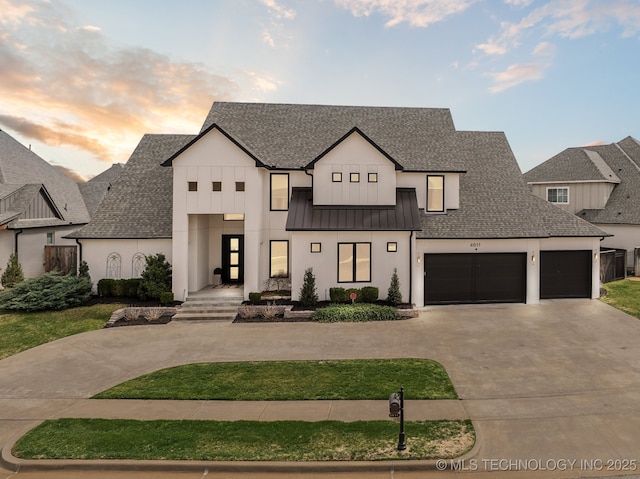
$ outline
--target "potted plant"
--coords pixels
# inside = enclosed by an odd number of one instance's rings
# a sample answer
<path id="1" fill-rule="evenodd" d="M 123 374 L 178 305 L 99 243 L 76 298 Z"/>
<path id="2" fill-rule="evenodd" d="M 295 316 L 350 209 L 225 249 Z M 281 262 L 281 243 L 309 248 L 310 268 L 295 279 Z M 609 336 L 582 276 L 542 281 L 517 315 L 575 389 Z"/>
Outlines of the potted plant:
<path id="1" fill-rule="evenodd" d="M 221 280 L 222 270 L 220 267 L 216 267 L 213 271 L 213 283 L 212 281 L 213 286 L 217 286 L 221 284 Z"/>

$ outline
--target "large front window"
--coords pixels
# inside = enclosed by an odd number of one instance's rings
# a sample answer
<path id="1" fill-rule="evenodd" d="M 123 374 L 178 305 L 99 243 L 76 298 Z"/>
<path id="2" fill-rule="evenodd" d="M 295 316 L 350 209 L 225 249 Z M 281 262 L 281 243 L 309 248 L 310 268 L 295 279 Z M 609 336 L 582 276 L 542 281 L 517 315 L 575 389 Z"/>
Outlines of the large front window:
<path id="1" fill-rule="evenodd" d="M 561 188 L 547 188 L 547 200 L 552 203 L 567 204 L 569 203 L 569 193 L 568 188 L 565 187 Z"/>
<path id="2" fill-rule="evenodd" d="M 371 282 L 371 243 L 338 243 L 338 283 L 353 282 Z"/>
<path id="3" fill-rule="evenodd" d="M 285 240 L 283 241 L 278 240 L 270 242 L 270 277 L 288 277 L 289 275 L 288 266 L 289 242 Z"/>
<path id="4" fill-rule="evenodd" d="M 288 210 L 289 204 L 289 175 L 286 173 L 271 173 L 271 211 L 284 211 Z"/>
<path id="5" fill-rule="evenodd" d="M 427 178 L 427 212 L 444 212 L 444 176 L 439 175 L 437 176 L 428 175 Z"/>

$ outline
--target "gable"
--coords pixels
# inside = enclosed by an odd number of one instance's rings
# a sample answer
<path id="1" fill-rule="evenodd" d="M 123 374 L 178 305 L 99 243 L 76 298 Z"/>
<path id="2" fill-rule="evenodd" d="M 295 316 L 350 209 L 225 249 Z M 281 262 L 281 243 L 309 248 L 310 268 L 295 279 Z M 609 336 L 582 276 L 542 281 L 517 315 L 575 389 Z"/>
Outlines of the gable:
<path id="1" fill-rule="evenodd" d="M 64 219 L 60 213 L 55 207 L 49 196 L 44 188 L 41 188 L 36 196 L 32 200 L 24 212 L 20 217 L 20 219 Z"/>

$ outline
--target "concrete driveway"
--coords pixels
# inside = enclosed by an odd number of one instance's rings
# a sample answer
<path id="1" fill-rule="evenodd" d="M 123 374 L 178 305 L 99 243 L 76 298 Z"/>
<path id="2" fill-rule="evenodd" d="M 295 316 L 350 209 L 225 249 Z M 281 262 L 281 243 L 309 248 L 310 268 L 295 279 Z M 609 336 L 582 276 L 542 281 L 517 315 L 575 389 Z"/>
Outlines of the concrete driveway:
<path id="1" fill-rule="evenodd" d="M 491 473 L 530 469 L 558 476 L 634 474 L 640 465 L 640 397 L 640 321 L 595 300 L 554 300 L 535 305 L 493 305 L 429 307 L 418 318 L 399 322 L 337 324 L 289 323 L 247 324 L 179 322 L 163 326 L 115 328 L 82 334 L 53 342 L 0 361 L 0 448 L 9 437 L 48 417 L 56 416 L 81 400 L 125 380 L 161 368 L 194 362 L 251 360 L 421 357 L 434 359 L 444 364 L 462 400 L 462 407 L 473 420 L 481 445 L 473 463 L 456 464 L 469 470 Z"/>

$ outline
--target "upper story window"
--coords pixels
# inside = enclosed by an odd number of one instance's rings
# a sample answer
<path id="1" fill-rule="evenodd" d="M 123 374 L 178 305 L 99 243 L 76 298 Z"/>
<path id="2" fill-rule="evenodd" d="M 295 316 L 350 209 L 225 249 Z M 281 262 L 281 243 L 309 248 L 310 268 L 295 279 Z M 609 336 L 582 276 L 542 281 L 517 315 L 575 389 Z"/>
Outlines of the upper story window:
<path id="1" fill-rule="evenodd" d="M 371 183 L 377 183 L 378 181 L 378 174 L 376 173 L 368 173 L 368 182 Z"/>
<path id="2" fill-rule="evenodd" d="M 236 191 L 239 192 L 244 192 L 245 190 L 245 182 L 243 181 L 241 182 L 236 182 Z"/>
<path id="3" fill-rule="evenodd" d="M 445 212 L 444 197 L 444 175 L 427 175 L 427 205 L 426 212 Z"/>
<path id="4" fill-rule="evenodd" d="M 197 182 L 193 182 L 192 181 L 188 182 L 188 191 L 193 192 L 198 191 L 198 186 Z"/>
<path id="5" fill-rule="evenodd" d="M 342 173 L 340 172 L 333 172 L 332 175 L 332 182 L 342 182 Z"/>
<path id="6" fill-rule="evenodd" d="M 270 207 L 271 211 L 286 211 L 289 207 L 289 173 L 272 173 L 270 177 L 271 196 L 270 197 Z"/>
<path id="7" fill-rule="evenodd" d="M 220 181 L 213 181 L 212 184 L 212 191 L 215 192 L 221 192 L 222 190 L 222 182 Z"/>
<path id="8" fill-rule="evenodd" d="M 547 188 L 547 200 L 552 203 L 561 204 L 569 204 L 569 190 L 566 186 L 561 188 Z"/>
<path id="9" fill-rule="evenodd" d="M 359 182 L 360 180 L 360 174 L 356 172 L 352 172 L 351 174 L 350 172 L 350 182 L 355 183 Z"/>

